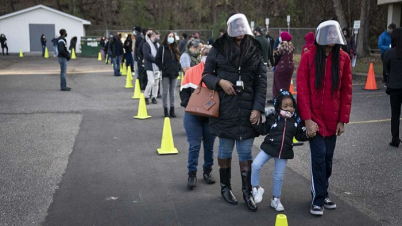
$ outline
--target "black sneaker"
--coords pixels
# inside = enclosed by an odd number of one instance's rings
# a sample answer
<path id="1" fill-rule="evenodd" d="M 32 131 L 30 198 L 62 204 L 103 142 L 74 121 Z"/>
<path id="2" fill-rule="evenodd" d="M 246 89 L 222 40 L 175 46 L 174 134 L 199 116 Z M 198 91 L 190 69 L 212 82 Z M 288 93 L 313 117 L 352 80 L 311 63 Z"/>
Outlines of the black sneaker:
<path id="1" fill-rule="evenodd" d="M 322 216 L 323 214 L 324 208 L 319 206 L 313 205 L 312 206 L 310 210 L 310 213 L 317 216 Z"/>
<path id="2" fill-rule="evenodd" d="M 196 175 L 189 175 L 188 180 L 187 187 L 190 189 L 192 189 L 197 186 L 197 179 Z"/>
<path id="3" fill-rule="evenodd" d="M 327 209 L 336 209 L 336 207 L 337 207 L 335 203 L 330 200 L 329 198 L 325 198 L 324 203 L 324 207 Z"/>
<path id="4" fill-rule="evenodd" d="M 401 142 L 401 140 L 395 140 L 397 141 L 392 141 L 388 144 L 391 146 L 395 147 L 399 147 L 399 145 Z"/>
<path id="5" fill-rule="evenodd" d="M 149 98 L 145 98 L 145 101 L 146 105 L 149 105 Z"/>
<path id="6" fill-rule="evenodd" d="M 157 98 L 152 98 L 152 102 L 153 104 L 157 104 L 158 103 L 156 99 Z"/>
<path id="7" fill-rule="evenodd" d="M 60 89 L 60 91 L 70 91 L 72 89 L 69 87 L 65 87 L 67 88 Z"/>
<path id="8" fill-rule="evenodd" d="M 208 184 L 214 184 L 215 182 L 215 180 L 211 173 L 212 172 L 204 172 L 203 174 L 203 178 L 206 182 Z"/>

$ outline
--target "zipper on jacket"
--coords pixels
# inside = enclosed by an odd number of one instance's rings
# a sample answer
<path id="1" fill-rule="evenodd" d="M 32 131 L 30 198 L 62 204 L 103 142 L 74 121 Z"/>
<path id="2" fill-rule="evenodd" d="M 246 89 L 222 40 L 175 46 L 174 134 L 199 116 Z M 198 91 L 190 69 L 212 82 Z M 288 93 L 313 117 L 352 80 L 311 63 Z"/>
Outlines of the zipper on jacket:
<path id="1" fill-rule="evenodd" d="M 278 157 L 279 159 L 281 158 L 281 154 L 283 149 L 284 142 L 286 129 L 287 125 L 287 120 L 285 117 L 284 127 L 281 146 L 280 152 Z"/>
<path id="2" fill-rule="evenodd" d="M 325 88 L 326 74 L 327 58 L 325 60 L 324 74 L 324 78 L 323 91 L 322 97 L 321 110 L 321 116 L 323 116 L 323 108 L 324 98 Z M 323 127 L 325 127 L 325 122 L 324 124 L 323 122 Z M 323 133 L 324 135 L 325 128 L 324 129 Z M 322 136 L 324 137 L 326 136 Z"/>

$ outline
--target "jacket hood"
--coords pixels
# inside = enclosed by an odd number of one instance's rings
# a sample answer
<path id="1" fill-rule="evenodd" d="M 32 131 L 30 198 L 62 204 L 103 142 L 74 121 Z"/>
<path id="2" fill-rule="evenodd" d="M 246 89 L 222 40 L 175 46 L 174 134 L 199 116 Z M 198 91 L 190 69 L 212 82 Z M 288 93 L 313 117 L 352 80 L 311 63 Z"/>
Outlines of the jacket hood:
<path id="1" fill-rule="evenodd" d="M 310 32 L 306 34 L 304 38 L 305 38 L 307 46 L 308 45 L 313 45 L 315 40 L 315 36 L 313 32 Z"/>

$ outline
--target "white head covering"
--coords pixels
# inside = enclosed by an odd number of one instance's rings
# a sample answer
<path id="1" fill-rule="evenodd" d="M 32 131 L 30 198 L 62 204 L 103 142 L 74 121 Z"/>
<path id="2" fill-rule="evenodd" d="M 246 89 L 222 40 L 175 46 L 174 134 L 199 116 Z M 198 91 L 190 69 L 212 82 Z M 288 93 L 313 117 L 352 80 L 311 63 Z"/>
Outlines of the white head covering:
<path id="1" fill-rule="evenodd" d="M 334 20 L 329 20 L 323 22 L 318 25 L 316 32 L 316 42 L 320 45 L 328 45 L 335 44 L 346 45 L 346 40 L 344 36 L 341 28 L 338 22 Z"/>
<path id="2" fill-rule="evenodd" d="M 227 22 L 228 29 L 227 30 L 227 34 L 231 37 L 235 37 L 243 35 L 249 35 L 254 36 L 251 30 L 250 26 L 246 17 L 244 14 L 235 14 L 229 18 Z"/>

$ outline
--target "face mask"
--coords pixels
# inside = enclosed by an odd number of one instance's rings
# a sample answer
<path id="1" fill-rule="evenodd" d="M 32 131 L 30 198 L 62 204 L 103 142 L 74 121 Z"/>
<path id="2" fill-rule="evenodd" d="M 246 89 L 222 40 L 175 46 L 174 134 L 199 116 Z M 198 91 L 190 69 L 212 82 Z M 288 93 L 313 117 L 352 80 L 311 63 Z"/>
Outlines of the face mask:
<path id="1" fill-rule="evenodd" d="M 159 42 L 159 38 L 155 38 L 155 42 Z"/>
<path id="2" fill-rule="evenodd" d="M 285 118 L 291 118 L 292 117 L 294 113 L 286 110 L 281 109 L 280 111 L 280 115 Z"/>
<path id="3" fill-rule="evenodd" d="M 169 44 L 170 42 L 170 44 L 174 43 L 174 38 L 170 37 L 169 36 L 167 40 Z"/>
<path id="4" fill-rule="evenodd" d="M 67 37 L 67 33 L 66 32 L 65 37 Z"/>
<path id="5" fill-rule="evenodd" d="M 202 56 L 201 58 L 201 62 L 205 63 L 207 58 L 207 56 Z"/>
<path id="6" fill-rule="evenodd" d="M 199 51 L 195 50 L 197 51 L 194 51 L 194 54 L 197 55 L 199 54 Z"/>
<path id="7" fill-rule="evenodd" d="M 133 31 L 133 34 L 136 35 L 137 34 L 136 31 Z"/>

